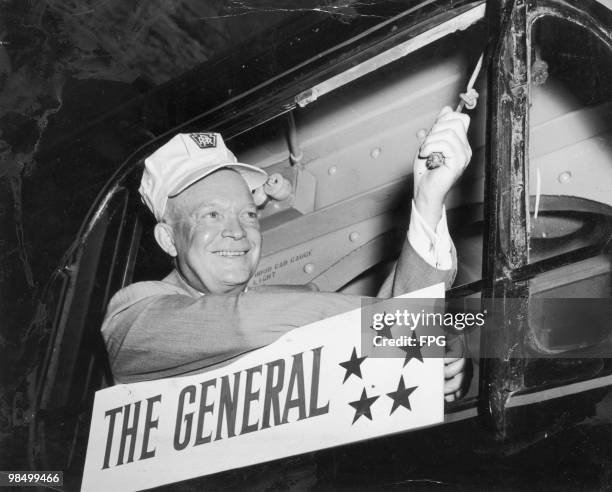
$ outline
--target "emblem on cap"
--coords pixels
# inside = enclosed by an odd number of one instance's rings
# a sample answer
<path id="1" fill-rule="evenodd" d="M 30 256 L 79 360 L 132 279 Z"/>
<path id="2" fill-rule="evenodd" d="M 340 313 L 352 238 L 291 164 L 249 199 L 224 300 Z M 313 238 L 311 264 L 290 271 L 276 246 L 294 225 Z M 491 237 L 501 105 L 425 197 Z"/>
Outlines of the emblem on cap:
<path id="1" fill-rule="evenodd" d="M 199 148 L 203 149 L 216 147 L 216 135 L 213 133 L 192 133 L 188 135 L 196 144 Z"/>

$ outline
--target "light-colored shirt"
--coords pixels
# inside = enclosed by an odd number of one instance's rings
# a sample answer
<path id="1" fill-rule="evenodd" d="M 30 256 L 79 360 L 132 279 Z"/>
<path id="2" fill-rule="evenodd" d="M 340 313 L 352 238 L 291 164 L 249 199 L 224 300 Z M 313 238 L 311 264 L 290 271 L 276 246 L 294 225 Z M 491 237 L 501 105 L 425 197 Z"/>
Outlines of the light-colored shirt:
<path id="1" fill-rule="evenodd" d="M 407 233 L 409 242 L 413 248 L 427 263 L 435 268 L 443 270 L 449 270 L 452 266 L 452 252 L 453 244 L 448 229 L 445 209 L 443 206 L 442 216 L 436 227 L 435 231 L 427 224 L 418 211 L 413 199 L 409 228 Z"/>

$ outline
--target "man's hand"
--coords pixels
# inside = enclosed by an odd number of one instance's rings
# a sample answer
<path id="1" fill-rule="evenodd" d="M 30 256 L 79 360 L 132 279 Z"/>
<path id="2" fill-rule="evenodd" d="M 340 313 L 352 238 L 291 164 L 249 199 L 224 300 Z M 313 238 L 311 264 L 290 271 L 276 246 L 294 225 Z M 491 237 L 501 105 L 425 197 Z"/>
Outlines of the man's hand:
<path id="1" fill-rule="evenodd" d="M 469 126 L 470 119 L 468 115 L 452 111 L 451 107 L 444 107 L 440 113 L 430 132 L 425 136 L 418 153 L 414 160 L 414 199 L 417 210 L 434 231 L 441 217 L 443 204 L 447 194 L 466 168 L 472 156 L 472 151 L 467 138 L 467 130 Z M 429 170 L 426 166 L 427 157 L 434 152 L 441 152 L 444 156 L 444 164 L 436 169 Z"/>
<path id="2" fill-rule="evenodd" d="M 445 379 L 444 386 L 444 390 L 445 400 L 448 402 L 452 402 L 463 396 L 463 384 L 465 376 L 465 369 L 466 359 L 462 357 L 447 357 L 443 360 L 445 364 L 444 369 L 444 375 Z"/>
<path id="3" fill-rule="evenodd" d="M 446 355 L 444 361 L 444 375 L 445 379 L 444 386 L 444 394 L 446 402 L 452 402 L 462 397 L 465 388 L 466 366 L 464 339 L 461 335 L 453 335 L 447 336 Z"/>

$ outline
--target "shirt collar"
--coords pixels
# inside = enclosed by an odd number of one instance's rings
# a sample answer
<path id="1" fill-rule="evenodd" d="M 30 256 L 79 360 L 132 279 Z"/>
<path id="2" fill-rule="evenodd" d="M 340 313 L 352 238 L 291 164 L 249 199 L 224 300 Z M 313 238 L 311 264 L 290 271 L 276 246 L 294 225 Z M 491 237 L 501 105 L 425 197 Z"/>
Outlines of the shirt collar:
<path id="1" fill-rule="evenodd" d="M 191 297 L 196 298 L 203 296 L 205 294 L 196 289 L 189 284 L 180 273 L 176 268 L 163 280 L 167 282 L 174 284 L 186 291 Z"/>
<path id="2" fill-rule="evenodd" d="M 177 269 L 174 269 L 164 280 L 180 287 L 188 292 L 191 297 L 197 298 L 205 295 L 206 294 L 196 289 L 190 285 L 187 281 L 180 273 Z M 249 290 L 247 285 L 242 292 L 245 293 Z"/>

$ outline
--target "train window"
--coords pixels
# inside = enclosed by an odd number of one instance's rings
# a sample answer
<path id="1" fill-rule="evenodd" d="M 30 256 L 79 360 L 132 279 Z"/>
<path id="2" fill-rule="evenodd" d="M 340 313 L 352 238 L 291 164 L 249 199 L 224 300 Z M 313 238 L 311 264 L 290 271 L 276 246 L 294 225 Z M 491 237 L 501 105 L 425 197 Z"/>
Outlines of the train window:
<path id="1" fill-rule="evenodd" d="M 605 243 L 610 237 L 612 229 L 612 55 L 609 48 L 590 31 L 579 25 L 557 17 L 544 16 L 534 22 L 531 35 L 530 130 L 529 188 L 529 259 L 532 263 L 592 245 Z"/>
<path id="2" fill-rule="evenodd" d="M 86 350 L 84 346 L 100 348 L 99 330 L 110 297 L 116 289 L 112 282 L 121 272 L 121 261 L 118 257 L 118 248 L 125 219 L 128 196 L 127 189 L 121 188 L 107 202 L 102 213 L 93 221 L 76 261 L 70 269 L 75 273 L 64 302 L 63 310 L 56 329 L 64 333 L 58 340 L 61 345 L 56 347 L 50 363 L 50 372 L 47 377 L 52 377 L 55 383 L 48 387 L 42 401 L 47 405 L 57 408 L 69 401 L 77 401 L 83 395 L 69 395 L 68 390 L 78 392 L 80 385 L 70 384 L 72 378 L 88 378 L 92 376 L 84 371 L 74 371 L 75 366 L 84 367 L 78 360 L 85 354 L 91 354 L 97 350 Z"/>
<path id="3" fill-rule="evenodd" d="M 39 436 L 39 458 L 47 468 L 68 470 L 72 466 L 81 467 L 84 456 L 89 414 L 94 391 L 109 385 L 112 380 L 102 339 L 99 330 L 109 299 L 117 288 L 123 272 L 125 259 L 120 252 L 121 242 L 124 235 L 129 194 L 125 188 L 117 188 L 104 204 L 101 212 L 91 222 L 75 259 L 68 269 L 71 277 L 63 302 L 62 310 L 54 327 L 55 340 L 51 345 L 45 364 L 40 409 L 33 424 Z M 48 426 L 48 418 L 53 424 Z"/>
<path id="4" fill-rule="evenodd" d="M 534 21 L 531 34 L 530 132 L 529 187 L 529 263 L 546 260 L 553 266 L 530 281 L 530 294 L 533 299 L 552 298 L 606 298 L 612 295 L 611 257 L 606 245 L 612 237 L 612 82 L 612 55 L 607 45 L 590 31 L 579 25 L 557 17 L 545 16 Z M 535 301 L 530 311 L 529 320 L 534 345 L 543 352 L 563 352 L 580 349 L 600 343 L 609 336 L 610 328 L 586 320 L 585 313 L 580 313 L 568 302 L 565 310 L 561 304 L 554 311 Z"/>

